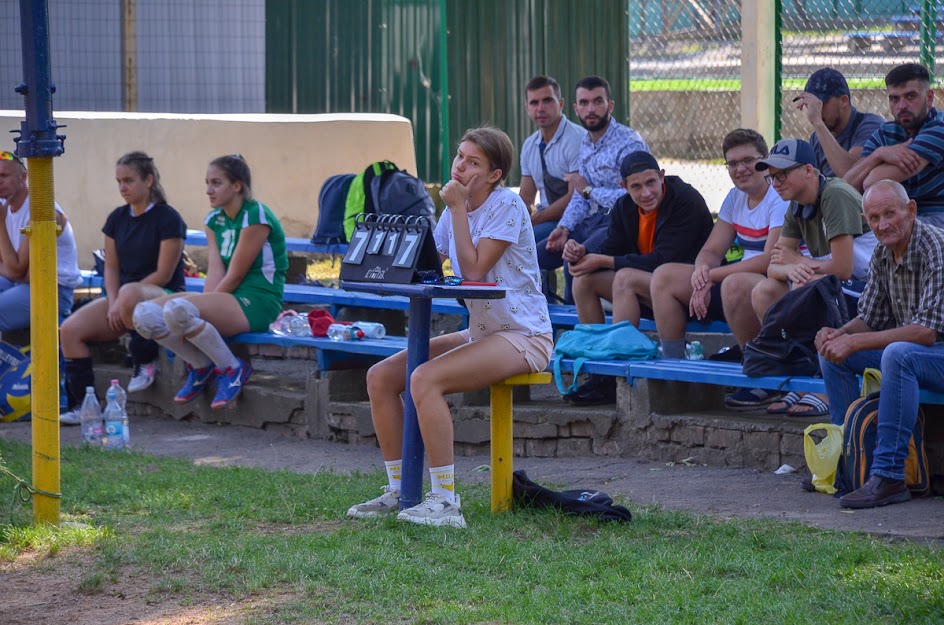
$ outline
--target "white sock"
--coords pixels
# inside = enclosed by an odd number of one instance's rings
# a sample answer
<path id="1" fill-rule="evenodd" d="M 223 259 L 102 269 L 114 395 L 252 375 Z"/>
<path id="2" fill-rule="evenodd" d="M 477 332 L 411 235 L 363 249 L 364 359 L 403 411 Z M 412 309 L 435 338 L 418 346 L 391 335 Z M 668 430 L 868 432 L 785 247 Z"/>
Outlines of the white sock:
<path id="1" fill-rule="evenodd" d="M 196 369 L 201 369 L 213 365 L 213 363 L 208 356 L 199 349 L 182 337 L 170 333 L 166 336 L 161 338 L 153 338 L 157 343 L 166 348 L 181 358 L 191 366 Z"/>
<path id="2" fill-rule="evenodd" d="M 455 503 L 454 474 L 454 464 L 441 467 L 430 467 L 429 470 L 431 482 L 431 491 L 435 494 L 443 495 L 450 502 Z"/>
<path id="3" fill-rule="evenodd" d="M 203 327 L 195 334 L 186 338 L 190 342 L 210 358 L 218 369 L 223 370 L 230 368 L 234 368 L 239 365 L 239 361 L 229 348 L 215 327 L 208 322 L 204 322 Z"/>
<path id="4" fill-rule="evenodd" d="M 386 471 L 387 472 L 388 482 L 391 489 L 400 490 L 401 484 L 402 458 L 397 460 L 384 462 Z"/>

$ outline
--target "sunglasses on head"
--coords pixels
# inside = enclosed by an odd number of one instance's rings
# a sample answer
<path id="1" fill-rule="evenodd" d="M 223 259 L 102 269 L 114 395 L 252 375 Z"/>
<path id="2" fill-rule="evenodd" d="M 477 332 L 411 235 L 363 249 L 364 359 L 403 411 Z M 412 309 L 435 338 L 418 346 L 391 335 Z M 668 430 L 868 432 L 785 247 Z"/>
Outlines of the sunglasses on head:
<path id="1" fill-rule="evenodd" d="M 23 161 L 17 156 L 13 153 L 9 151 L 0 151 L 0 160 L 13 161 L 23 166 Z"/>

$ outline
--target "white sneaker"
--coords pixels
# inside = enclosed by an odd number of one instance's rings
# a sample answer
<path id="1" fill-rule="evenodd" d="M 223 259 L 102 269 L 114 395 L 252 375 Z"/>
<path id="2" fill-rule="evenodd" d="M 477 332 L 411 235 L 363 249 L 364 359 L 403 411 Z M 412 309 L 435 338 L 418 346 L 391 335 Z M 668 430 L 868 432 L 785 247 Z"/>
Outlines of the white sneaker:
<path id="1" fill-rule="evenodd" d="M 397 521 L 406 521 L 418 524 L 438 526 L 450 526 L 460 528 L 466 528 L 466 523 L 460 507 L 460 501 L 457 494 L 455 503 L 451 502 L 442 495 L 429 492 L 426 496 L 425 501 L 411 508 L 401 511 L 397 516 Z"/>
<path id="2" fill-rule="evenodd" d="M 134 373 L 128 384 L 127 392 L 131 393 L 143 391 L 151 386 L 154 382 L 157 369 L 156 361 L 142 365 L 135 365 Z"/>
<path id="3" fill-rule="evenodd" d="M 60 414 L 60 423 L 63 425 L 81 425 L 81 420 L 80 415 L 78 410 L 70 410 Z"/>
<path id="4" fill-rule="evenodd" d="M 383 488 L 384 491 L 382 495 L 368 501 L 351 507 L 347 512 L 347 517 L 358 519 L 396 513 L 398 511 L 400 491 L 388 485 Z"/>

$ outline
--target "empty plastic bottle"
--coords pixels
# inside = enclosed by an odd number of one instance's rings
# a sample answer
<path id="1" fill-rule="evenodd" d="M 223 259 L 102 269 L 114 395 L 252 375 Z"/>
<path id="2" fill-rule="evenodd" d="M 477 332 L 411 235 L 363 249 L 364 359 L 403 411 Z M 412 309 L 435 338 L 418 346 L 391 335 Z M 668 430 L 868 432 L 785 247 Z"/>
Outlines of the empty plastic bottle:
<path id="1" fill-rule="evenodd" d="M 692 360 L 703 360 L 705 357 L 703 347 L 699 341 L 694 341 L 686 345 L 686 358 Z"/>
<path id="2" fill-rule="evenodd" d="M 332 341 L 359 340 L 364 338 L 364 332 L 353 325 L 348 325 L 336 323 L 329 326 L 327 335 Z"/>
<path id="3" fill-rule="evenodd" d="M 118 395 L 115 389 L 121 387 L 114 383 L 107 391 L 106 396 L 106 406 L 103 414 L 104 426 L 103 448 L 110 450 L 119 450 L 124 448 L 124 416 L 121 408 L 118 402 Z"/>
<path id="4" fill-rule="evenodd" d="M 89 385 L 86 389 L 86 395 L 80 407 L 80 419 L 82 436 L 84 441 L 90 444 L 98 446 L 102 444 L 103 430 L 103 418 L 100 406 L 96 396 L 94 387 Z"/>
<path id="5" fill-rule="evenodd" d="M 356 321 L 351 326 L 363 332 L 363 338 L 380 339 L 384 337 L 386 333 L 385 327 L 382 323 L 370 322 Z"/>

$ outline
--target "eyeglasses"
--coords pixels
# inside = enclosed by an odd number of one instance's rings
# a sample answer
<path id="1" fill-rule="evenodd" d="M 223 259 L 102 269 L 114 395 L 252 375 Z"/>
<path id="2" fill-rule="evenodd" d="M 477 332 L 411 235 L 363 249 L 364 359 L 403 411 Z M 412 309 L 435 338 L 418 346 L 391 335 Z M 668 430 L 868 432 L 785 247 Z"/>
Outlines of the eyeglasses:
<path id="1" fill-rule="evenodd" d="M 752 157 L 736 161 L 729 161 L 725 163 L 728 170 L 732 172 L 736 171 L 739 167 L 743 166 L 752 170 L 754 165 L 762 157 Z"/>
<path id="2" fill-rule="evenodd" d="M 17 156 L 13 153 L 9 151 L 2 151 L 0 154 L 0 160 L 4 160 L 17 162 L 18 164 L 23 165 L 23 161 Z"/>
<path id="3" fill-rule="evenodd" d="M 457 286 L 462 284 L 462 278 L 454 275 L 444 277 L 440 275 L 435 271 L 429 270 L 423 270 L 417 272 L 420 284 L 444 284 L 450 286 Z"/>
<path id="4" fill-rule="evenodd" d="M 775 181 L 778 183 L 782 184 L 786 179 L 791 172 L 803 166 L 803 164 L 797 164 L 787 168 L 778 173 L 774 174 L 766 175 L 764 178 L 767 183 L 771 184 Z"/>

